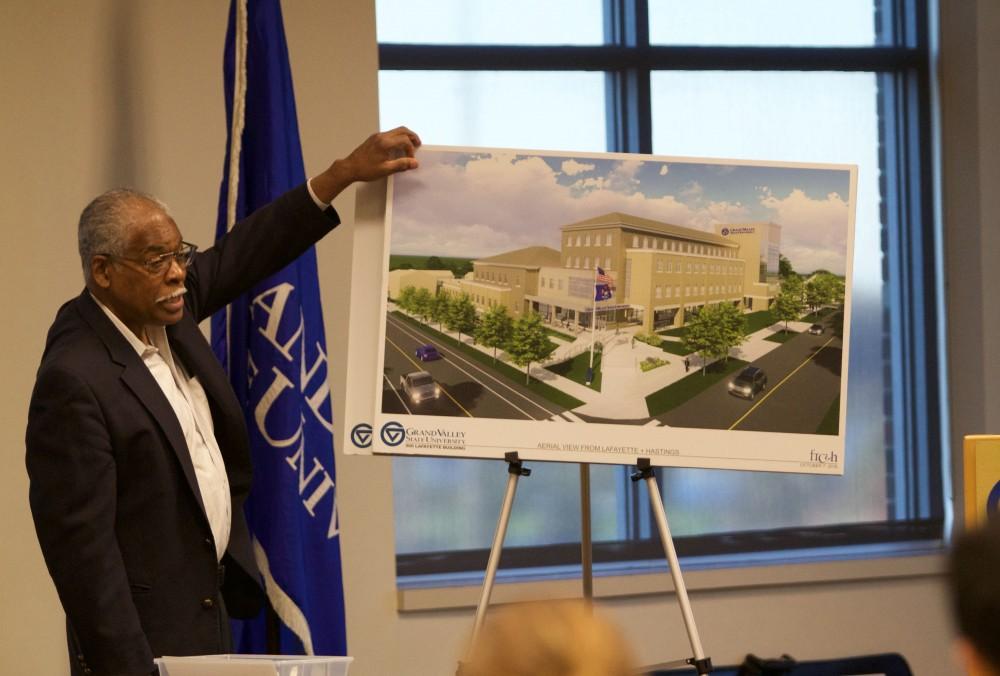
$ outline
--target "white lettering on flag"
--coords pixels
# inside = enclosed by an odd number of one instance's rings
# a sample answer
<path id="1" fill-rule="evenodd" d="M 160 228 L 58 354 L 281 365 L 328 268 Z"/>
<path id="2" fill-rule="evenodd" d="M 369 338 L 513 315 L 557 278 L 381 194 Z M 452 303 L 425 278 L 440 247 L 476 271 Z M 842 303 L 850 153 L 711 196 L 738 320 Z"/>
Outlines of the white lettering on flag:
<path id="1" fill-rule="evenodd" d="M 290 296 L 294 291 L 294 286 L 287 282 L 283 282 L 254 298 L 251 308 L 252 319 L 256 319 L 256 308 L 260 307 L 268 314 L 265 327 L 258 327 L 258 331 L 276 348 L 287 361 L 292 362 L 292 356 L 290 352 L 291 346 L 296 342 L 303 331 L 303 323 L 300 311 L 299 323 L 293 336 L 284 343 L 279 342 L 278 333 L 285 307 Z M 273 303 L 269 306 L 265 301 L 265 297 L 273 297 Z"/>
<path id="2" fill-rule="evenodd" d="M 254 415 L 258 430 L 267 442 L 273 447 L 282 448 L 293 445 L 302 434 L 303 428 L 301 422 L 294 435 L 285 439 L 275 439 L 268 432 L 266 422 L 267 415 L 275 402 L 286 389 L 293 388 L 293 384 L 277 367 L 271 367 L 275 377 L 271 385 L 263 395 L 255 408 Z"/>
<path id="3" fill-rule="evenodd" d="M 331 497 L 331 512 L 327 534 L 327 540 L 339 535 L 339 525 L 337 514 L 335 484 L 321 462 L 316 458 L 312 458 L 313 466 L 308 475 L 305 474 L 305 443 L 303 439 L 294 455 L 286 457 L 286 463 L 294 470 L 298 471 L 298 491 L 300 498 L 304 495 L 306 488 L 316 476 L 320 476 L 319 483 L 311 491 L 308 497 L 302 501 L 310 516 L 316 517 L 315 510 L 320 501 L 329 493 Z"/>
<path id="4" fill-rule="evenodd" d="M 326 373 L 327 356 L 321 345 L 317 341 L 316 348 L 319 355 L 310 369 L 306 370 L 304 342 L 306 337 L 303 334 L 303 341 L 301 379 L 301 390 L 310 408 L 320 423 L 332 434 L 334 430 L 332 420 L 327 420 L 321 413 L 321 408 L 324 402 L 330 398 L 331 391 Z M 306 390 L 313 377 L 322 366 L 322 371 L 319 386 L 312 395 L 307 395 Z M 332 404 L 330 409 L 332 417 Z"/>

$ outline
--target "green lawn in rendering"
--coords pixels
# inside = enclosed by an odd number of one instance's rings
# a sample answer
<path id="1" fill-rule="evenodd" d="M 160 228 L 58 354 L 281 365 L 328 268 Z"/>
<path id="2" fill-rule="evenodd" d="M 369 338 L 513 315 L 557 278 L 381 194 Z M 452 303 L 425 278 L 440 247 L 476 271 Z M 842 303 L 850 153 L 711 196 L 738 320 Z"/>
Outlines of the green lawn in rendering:
<path id="1" fill-rule="evenodd" d="M 720 360 L 709 366 L 706 374 L 702 376 L 702 370 L 692 365 L 692 372 L 684 378 L 647 396 L 646 401 L 650 416 L 656 416 L 666 412 L 684 403 L 703 391 L 744 367 L 748 362 L 733 358 L 729 358 L 728 363 Z"/>
<path id="2" fill-rule="evenodd" d="M 552 372 L 598 391 L 601 390 L 601 356 L 598 352 L 594 357 L 594 380 L 590 385 L 586 385 L 586 375 L 589 364 L 590 352 L 586 351 L 569 360 L 545 367 Z"/>
<path id="3" fill-rule="evenodd" d="M 799 335 L 799 333 L 790 329 L 788 332 L 780 331 L 764 338 L 765 340 L 777 343 L 784 343 Z"/>
<path id="4" fill-rule="evenodd" d="M 746 335 L 754 333 L 775 323 L 775 319 L 769 310 L 763 310 L 744 315 L 746 322 Z M 656 332 L 662 336 L 670 336 L 683 338 L 686 334 L 686 327 L 681 327 Z"/>
<path id="5" fill-rule="evenodd" d="M 685 348 L 684 343 L 679 341 L 664 340 L 660 345 L 662 350 L 671 354 L 682 356 L 686 356 L 692 353 L 692 350 Z"/>
<path id="6" fill-rule="evenodd" d="M 550 336 L 562 339 L 569 343 L 573 343 L 576 339 L 576 337 L 553 329 L 546 327 L 545 328 L 546 333 Z"/>
<path id="7" fill-rule="evenodd" d="M 773 316 L 769 310 L 763 310 L 744 315 L 747 323 L 746 334 L 749 335 L 774 324 L 775 320 Z"/>

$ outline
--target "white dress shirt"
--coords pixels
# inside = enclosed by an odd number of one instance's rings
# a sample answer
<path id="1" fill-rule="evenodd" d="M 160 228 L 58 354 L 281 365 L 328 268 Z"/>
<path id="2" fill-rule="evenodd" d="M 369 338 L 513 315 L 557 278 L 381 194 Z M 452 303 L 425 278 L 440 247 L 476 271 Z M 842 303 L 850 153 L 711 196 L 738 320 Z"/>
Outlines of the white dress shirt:
<path id="1" fill-rule="evenodd" d="M 182 363 L 174 359 L 163 326 L 145 326 L 145 332 L 152 345 L 147 345 L 125 326 L 115 314 L 91 294 L 97 304 L 138 354 L 166 397 L 178 420 L 191 458 L 202 499 L 215 542 L 217 560 L 221 559 L 228 545 L 232 521 L 230 488 L 223 459 L 214 432 L 214 425 L 207 396 L 197 377 L 188 374 Z"/>

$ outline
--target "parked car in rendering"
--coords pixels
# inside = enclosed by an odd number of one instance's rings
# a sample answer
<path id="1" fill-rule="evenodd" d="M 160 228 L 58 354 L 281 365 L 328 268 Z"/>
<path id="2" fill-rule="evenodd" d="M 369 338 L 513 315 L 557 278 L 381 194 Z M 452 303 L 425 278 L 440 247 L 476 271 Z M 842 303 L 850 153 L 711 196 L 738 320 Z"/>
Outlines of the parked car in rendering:
<path id="1" fill-rule="evenodd" d="M 412 403 L 416 404 L 426 400 L 435 399 L 439 399 L 441 391 L 440 386 L 436 383 L 428 372 L 422 371 L 407 373 L 406 375 L 400 377 L 400 388 Z"/>
<path id="2" fill-rule="evenodd" d="M 814 323 L 807 329 L 808 333 L 815 335 L 820 335 L 824 333 L 824 328 L 822 324 Z"/>
<path id="3" fill-rule="evenodd" d="M 728 386 L 728 390 L 730 394 L 752 400 L 754 399 L 756 394 L 764 390 L 767 383 L 767 378 L 766 374 L 762 369 L 752 366 L 748 366 L 729 382 Z"/>
<path id="4" fill-rule="evenodd" d="M 425 344 L 416 348 L 415 353 L 416 357 L 422 361 L 431 361 L 441 359 L 442 355 L 433 344 Z"/>

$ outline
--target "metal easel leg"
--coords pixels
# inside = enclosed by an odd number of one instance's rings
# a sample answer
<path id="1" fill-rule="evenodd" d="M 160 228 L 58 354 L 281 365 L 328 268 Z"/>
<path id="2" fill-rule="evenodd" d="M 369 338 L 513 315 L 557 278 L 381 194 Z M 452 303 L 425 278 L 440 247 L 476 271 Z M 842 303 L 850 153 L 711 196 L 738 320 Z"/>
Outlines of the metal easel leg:
<path id="1" fill-rule="evenodd" d="M 591 516 L 590 485 L 590 463 L 580 463 L 581 527 L 581 553 L 583 598 L 589 602 L 593 600 L 593 570 Z"/>
<path id="2" fill-rule="evenodd" d="M 516 452 L 505 453 L 505 459 L 508 464 L 508 479 L 501 510 L 491 548 L 479 603 L 477 608 L 470 645 L 475 643 L 484 621 L 494 582 L 514 500 L 518 481 L 521 476 L 529 476 L 531 471 L 523 466 Z M 457 673 L 462 674 L 462 665 L 460 661 Z"/>
<path id="3" fill-rule="evenodd" d="M 705 656 L 694 618 L 686 588 L 667 521 L 665 510 L 657 483 L 655 473 L 648 458 L 639 458 L 637 465 L 637 472 L 632 475 L 632 481 L 645 480 L 652 509 L 664 548 L 677 597 L 693 654 L 693 658 L 684 661 L 695 667 L 699 675 L 709 674 L 712 669 L 711 659 Z"/>

